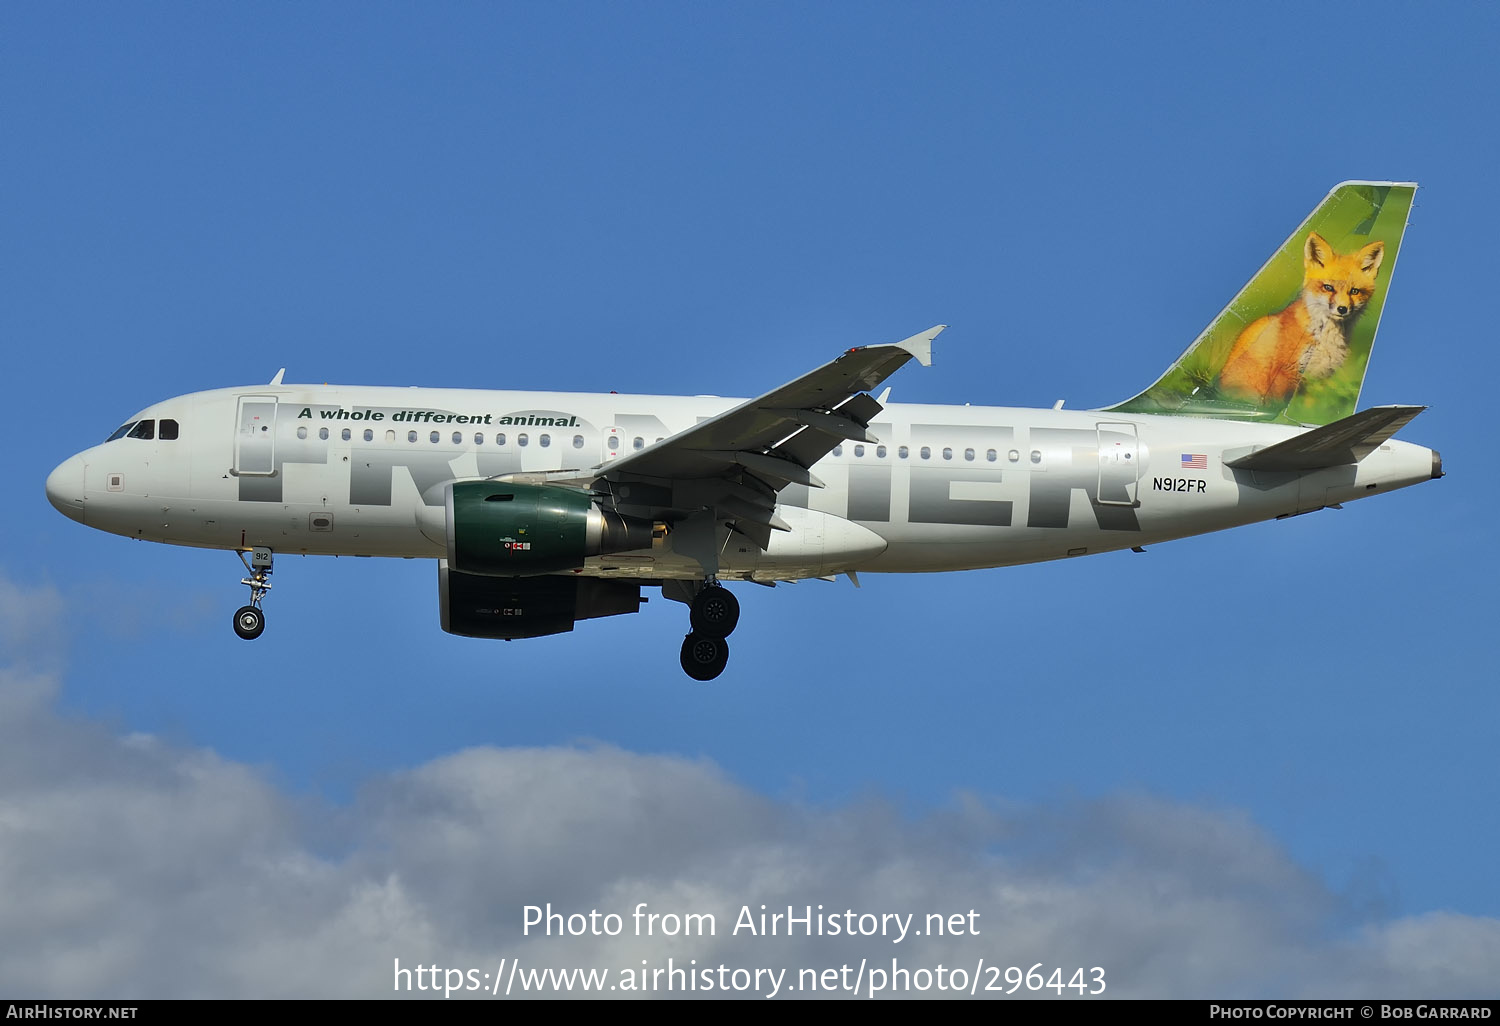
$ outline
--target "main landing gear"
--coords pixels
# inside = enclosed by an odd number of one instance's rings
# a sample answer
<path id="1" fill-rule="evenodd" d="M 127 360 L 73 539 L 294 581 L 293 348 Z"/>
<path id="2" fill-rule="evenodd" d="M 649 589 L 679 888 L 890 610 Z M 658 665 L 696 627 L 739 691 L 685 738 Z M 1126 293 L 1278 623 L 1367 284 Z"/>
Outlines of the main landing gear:
<path id="1" fill-rule="evenodd" d="M 689 677 L 699 681 L 712 680 L 721 674 L 727 665 L 730 653 L 726 638 L 736 627 L 740 613 L 739 603 L 731 592 L 711 579 L 694 597 L 690 604 L 690 622 L 692 629 L 683 641 L 680 659 L 682 667 Z"/>
<path id="2" fill-rule="evenodd" d="M 260 606 L 265 593 L 272 588 L 268 580 L 272 572 L 273 555 L 271 549 L 264 547 L 255 547 L 248 562 L 243 551 L 238 554 L 249 575 L 240 582 L 251 589 L 251 604 L 243 606 L 234 613 L 233 625 L 235 633 L 242 639 L 251 640 L 259 637 L 265 628 L 265 616 Z"/>

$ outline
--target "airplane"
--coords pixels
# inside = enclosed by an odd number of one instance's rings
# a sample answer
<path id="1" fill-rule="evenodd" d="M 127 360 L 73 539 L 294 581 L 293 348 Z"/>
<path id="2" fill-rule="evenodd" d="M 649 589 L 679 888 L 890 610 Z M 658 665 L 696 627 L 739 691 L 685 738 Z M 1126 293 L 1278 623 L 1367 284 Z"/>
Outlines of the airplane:
<path id="1" fill-rule="evenodd" d="M 1158 381 L 1128 400 L 1092 411 L 900 404 L 870 393 L 912 359 L 927 367 L 940 325 L 898 342 L 856 348 L 755 399 L 286 384 L 283 369 L 268 383 L 180 395 L 140 410 L 99 444 L 62 461 L 45 482 L 51 505 L 86 526 L 136 539 L 236 551 L 251 598 L 232 618 L 241 639 L 260 637 L 275 553 L 431 558 L 437 562 L 441 628 L 455 635 L 510 640 L 569 632 L 582 620 L 637 612 L 647 586 L 690 607 L 680 664 L 693 680 L 714 680 L 726 667 L 740 606 L 726 582 L 765 584 L 873 573 L 922 573 L 1008 566 L 1121 550 L 1262 521 L 1296 516 L 1444 476 L 1439 452 L 1392 438 L 1426 406 L 1379 406 L 1355 410 L 1416 187 L 1414 183 L 1344 182 L 1334 188 Z"/>

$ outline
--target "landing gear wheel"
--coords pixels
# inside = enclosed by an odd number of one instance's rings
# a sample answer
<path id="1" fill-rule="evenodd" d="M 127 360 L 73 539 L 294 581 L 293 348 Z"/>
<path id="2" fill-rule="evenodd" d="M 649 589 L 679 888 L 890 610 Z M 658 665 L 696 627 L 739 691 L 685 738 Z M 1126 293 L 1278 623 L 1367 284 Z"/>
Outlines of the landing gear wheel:
<path id="1" fill-rule="evenodd" d="M 698 632 L 687 634 L 682 645 L 680 660 L 683 669 L 689 677 L 699 681 L 709 681 L 720 675 L 726 667 L 729 656 L 729 646 L 724 638 Z"/>
<path id="2" fill-rule="evenodd" d="M 694 599 L 690 608 L 690 622 L 694 632 L 726 639 L 735 630 L 740 614 L 740 606 L 732 592 L 720 585 L 711 585 L 702 589 Z"/>
<path id="3" fill-rule="evenodd" d="M 235 633 L 243 640 L 253 640 L 260 636 L 265 626 L 265 618 L 260 606 L 262 600 L 271 587 L 269 580 L 273 565 L 273 553 L 268 547 L 256 546 L 251 551 L 251 559 L 247 560 L 244 551 L 236 552 L 249 575 L 240 582 L 251 590 L 251 604 L 241 607 L 234 615 L 233 626 Z"/>
<path id="4" fill-rule="evenodd" d="M 263 613 L 258 607 L 246 605 L 240 608 L 234 615 L 233 625 L 235 633 L 241 638 L 247 640 L 252 640 L 259 637 L 265 628 L 265 618 Z"/>

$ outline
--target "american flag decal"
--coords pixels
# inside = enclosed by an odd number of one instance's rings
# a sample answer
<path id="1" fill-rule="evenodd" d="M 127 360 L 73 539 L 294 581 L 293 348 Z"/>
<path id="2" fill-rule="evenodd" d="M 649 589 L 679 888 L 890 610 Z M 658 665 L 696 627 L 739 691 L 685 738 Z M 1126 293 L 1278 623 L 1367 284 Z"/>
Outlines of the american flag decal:
<path id="1" fill-rule="evenodd" d="M 1181 454 L 1181 469 L 1207 470 L 1207 459 L 1205 454 Z"/>

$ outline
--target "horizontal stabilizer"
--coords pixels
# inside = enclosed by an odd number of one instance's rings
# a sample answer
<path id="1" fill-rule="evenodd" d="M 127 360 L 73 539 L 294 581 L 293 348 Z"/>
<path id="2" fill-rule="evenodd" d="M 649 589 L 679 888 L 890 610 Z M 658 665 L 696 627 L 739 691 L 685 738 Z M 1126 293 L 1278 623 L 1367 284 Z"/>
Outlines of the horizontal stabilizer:
<path id="1" fill-rule="evenodd" d="M 1358 463 L 1427 408 L 1423 406 L 1382 406 L 1371 408 L 1228 462 L 1230 468 L 1272 471 L 1303 471 Z"/>

